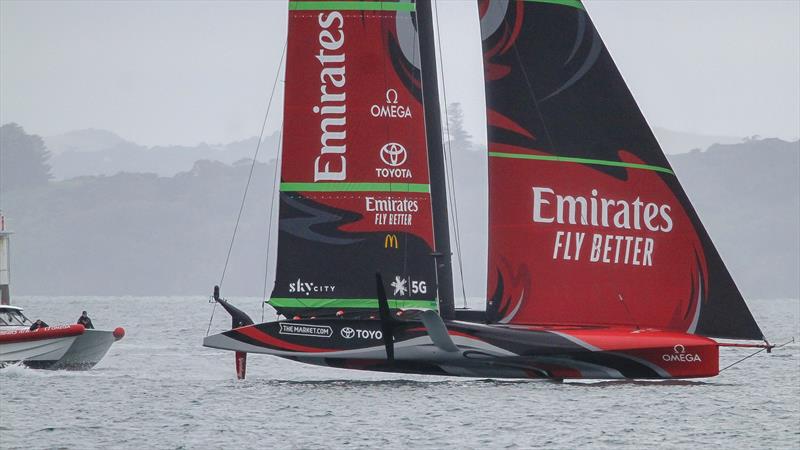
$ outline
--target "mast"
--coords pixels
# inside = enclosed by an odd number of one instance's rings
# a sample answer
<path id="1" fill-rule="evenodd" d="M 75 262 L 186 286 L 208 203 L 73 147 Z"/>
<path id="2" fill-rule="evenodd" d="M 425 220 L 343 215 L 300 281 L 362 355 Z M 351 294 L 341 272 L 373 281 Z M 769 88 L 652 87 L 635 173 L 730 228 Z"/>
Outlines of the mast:
<path id="1" fill-rule="evenodd" d="M 437 70 L 434 35 L 433 29 L 431 0 L 416 1 L 421 64 L 421 73 L 426 135 L 430 176 L 431 199 L 433 215 L 435 251 L 433 255 L 436 259 L 440 315 L 444 319 L 454 319 L 454 303 L 452 265 L 449 230 L 445 168 L 442 141 L 441 118 L 439 99 Z"/>

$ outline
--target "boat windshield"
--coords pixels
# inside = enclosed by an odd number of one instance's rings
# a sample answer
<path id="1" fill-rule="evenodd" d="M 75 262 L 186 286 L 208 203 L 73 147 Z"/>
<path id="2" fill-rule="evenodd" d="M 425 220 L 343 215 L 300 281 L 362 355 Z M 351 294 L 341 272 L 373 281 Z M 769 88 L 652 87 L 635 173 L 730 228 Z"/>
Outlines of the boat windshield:
<path id="1" fill-rule="evenodd" d="M 0 325 L 13 326 L 26 326 L 32 323 L 19 311 L 11 310 L 7 310 L 0 312 Z"/>

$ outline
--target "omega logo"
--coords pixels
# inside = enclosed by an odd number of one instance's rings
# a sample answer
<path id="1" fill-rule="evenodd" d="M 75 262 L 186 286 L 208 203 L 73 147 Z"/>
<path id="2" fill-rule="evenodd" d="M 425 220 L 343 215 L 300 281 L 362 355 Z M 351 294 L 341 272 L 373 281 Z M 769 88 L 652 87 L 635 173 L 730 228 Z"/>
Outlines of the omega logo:
<path id="1" fill-rule="evenodd" d="M 386 91 L 386 92 L 385 96 L 387 105 L 388 104 L 397 104 L 398 102 L 398 94 L 396 90 L 391 88 Z"/>

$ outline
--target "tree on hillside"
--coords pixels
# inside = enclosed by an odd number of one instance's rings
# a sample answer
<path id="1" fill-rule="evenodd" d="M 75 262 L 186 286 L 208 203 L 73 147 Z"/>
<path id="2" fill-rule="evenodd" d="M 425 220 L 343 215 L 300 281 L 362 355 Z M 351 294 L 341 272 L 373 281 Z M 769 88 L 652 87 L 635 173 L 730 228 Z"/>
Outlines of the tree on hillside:
<path id="1" fill-rule="evenodd" d="M 471 150 L 473 146 L 472 137 L 464 128 L 464 123 L 463 112 L 460 103 L 455 102 L 449 104 L 447 111 L 448 126 L 450 145 L 453 151 Z"/>
<path id="2" fill-rule="evenodd" d="M 0 127 L 0 190 L 13 190 L 19 188 L 31 187 L 46 184 L 51 177 L 48 161 L 50 154 L 40 136 L 26 134 L 23 128 L 14 123 L 9 123 Z"/>

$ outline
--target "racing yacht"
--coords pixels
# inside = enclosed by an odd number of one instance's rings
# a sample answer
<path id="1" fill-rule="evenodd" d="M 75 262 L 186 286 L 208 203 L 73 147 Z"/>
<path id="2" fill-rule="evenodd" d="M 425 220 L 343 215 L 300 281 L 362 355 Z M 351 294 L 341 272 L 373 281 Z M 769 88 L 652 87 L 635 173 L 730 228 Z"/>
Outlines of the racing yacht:
<path id="1" fill-rule="evenodd" d="M 465 376 L 562 379 L 693 378 L 719 374 L 719 349 L 729 345 L 771 349 L 580 0 L 477 0 L 485 86 L 488 150 L 488 259 L 486 309 L 462 310 L 454 308 L 447 179 L 439 102 L 432 1 L 289 1 L 276 279 L 269 303 L 284 319 L 257 324 L 215 292 L 213 297 L 232 315 L 232 329 L 204 338 L 204 346 L 234 351 L 238 377 L 244 377 L 247 353 L 261 353 L 323 366 L 391 372 Z M 750 341 L 731 345 L 718 339 Z"/>

